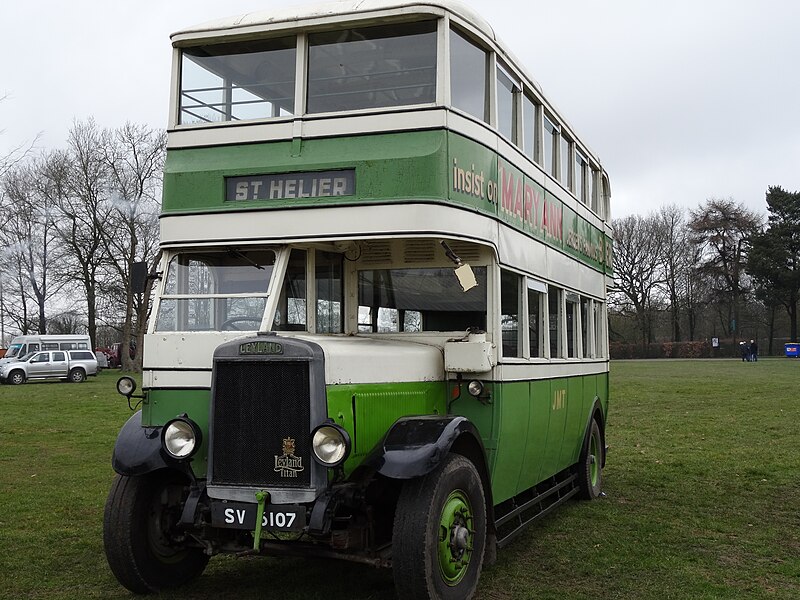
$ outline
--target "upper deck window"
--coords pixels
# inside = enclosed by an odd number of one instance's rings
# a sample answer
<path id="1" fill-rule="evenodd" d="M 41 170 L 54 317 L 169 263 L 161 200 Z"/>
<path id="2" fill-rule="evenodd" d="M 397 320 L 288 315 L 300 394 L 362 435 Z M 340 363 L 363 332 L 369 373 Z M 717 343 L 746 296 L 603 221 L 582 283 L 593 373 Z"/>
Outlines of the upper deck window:
<path id="1" fill-rule="evenodd" d="M 261 119 L 280 116 L 292 115 L 294 111 L 296 59 L 296 41 L 294 37 L 273 40 L 204 46 L 183 49 L 181 65 L 180 100 L 179 123 L 186 124 Z"/>
<path id="2" fill-rule="evenodd" d="M 487 77 L 488 53 L 475 45 L 455 30 L 450 30 L 450 61 L 451 103 L 453 107 L 460 109 L 488 123 L 488 87 Z"/>
<path id="3" fill-rule="evenodd" d="M 411 105 L 436 102 L 436 21 L 418 23 L 358 28 L 313 34 L 309 35 L 308 98 L 307 112 L 315 113 Z"/>
<path id="4" fill-rule="evenodd" d="M 517 107 L 520 89 L 519 85 L 512 80 L 502 69 L 498 67 L 497 72 L 497 95 L 498 129 L 502 135 L 514 143 L 518 145 L 517 134 Z"/>

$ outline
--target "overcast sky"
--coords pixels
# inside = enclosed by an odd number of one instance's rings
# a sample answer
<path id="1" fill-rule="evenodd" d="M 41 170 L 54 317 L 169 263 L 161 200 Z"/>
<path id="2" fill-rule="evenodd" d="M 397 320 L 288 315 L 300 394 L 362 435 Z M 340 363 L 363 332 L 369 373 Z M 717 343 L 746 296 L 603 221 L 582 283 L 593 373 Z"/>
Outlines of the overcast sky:
<path id="1" fill-rule="evenodd" d="M 598 154 L 611 178 L 613 217 L 648 213 L 672 202 L 694 209 L 708 198 L 729 198 L 765 213 L 764 195 L 769 184 L 800 191 L 800 0 L 557 0 L 466 0 L 491 25 L 589 147 Z M 303 0 L 71 0 L 3 1 L 0 12 L 0 98 L 0 156 L 40 135 L 37 146 L 44 149 L 63 147 L 73 121 L 93 117 L 101 127 L 118 127 L 128 121 L 166 128 L 171 54 L 169 34 L 186 26 L 236 14 L 307 3 Z"/>

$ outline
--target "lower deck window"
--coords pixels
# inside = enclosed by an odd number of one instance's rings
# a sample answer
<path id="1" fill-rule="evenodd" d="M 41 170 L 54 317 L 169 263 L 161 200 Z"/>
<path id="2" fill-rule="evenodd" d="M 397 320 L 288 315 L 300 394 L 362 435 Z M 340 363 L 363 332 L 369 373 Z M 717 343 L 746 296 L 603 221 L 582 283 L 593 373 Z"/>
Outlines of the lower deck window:
<path id="1" fill-rule="evenodd" d="M 362 332 L 463 331 L 471 327 L 481 329 L 486 328 L 486 267 L 472 267 L 479 285 L 466 292 L 462 290 L 452 268 L 387 269 L 359 271 L 358 278 L 359 312 L 358 317 L 358 330 Z"/>

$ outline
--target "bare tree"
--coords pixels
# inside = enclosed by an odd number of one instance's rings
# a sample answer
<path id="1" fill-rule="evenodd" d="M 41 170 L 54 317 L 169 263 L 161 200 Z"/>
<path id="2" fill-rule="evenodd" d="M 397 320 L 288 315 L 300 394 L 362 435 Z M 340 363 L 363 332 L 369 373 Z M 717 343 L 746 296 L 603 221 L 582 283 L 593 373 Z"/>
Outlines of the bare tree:
<path id="1" fill-rule="evenodd" d="M 643 347 L 653 339 L 653 309 L 657 288 L 663 281 L 661 262 L 662 255 L 661 238 L 658 234 L 658 220 L 655 216 L 645 217 L 633 215 L 620 219 L 615 219 L 612 223 L 614 246 L 614 268 L 615 286 L 611 299 L 622 307 L 633 307 L 639 327 L 640 339 Z"/>
<path id="2" fill-rule="evenodd" d="M 119 289 L 125 305 L 122 333 L 123 349 L 132 338 L 136 339 L 136 348 L 142 348 L 145 325 L 148 316 L 151 279 L 144 295 L 133 292 L 131 284 L 131 271 L 134 262 L 143 261 L 149 264 L 153 270 L 158 259 L 158 215 L 162 173 L 166 143 L 166 132 L 151 129 L 145 126 L 128 123 L 123 127 L 106 133 L 104 158 L 109 176 L 109 184 L 112 190 L 112 207 L 102 240 L 113 272 L 121 285 Z M 133 365 L 128 353 L 121 352 L 123 369 L 139 369 L 141 365 L 141 355 L 138 351 Z"/>
<path id="3" fill-rule="evenodd" d="M 69 259 L 64 261 L 65 275 L 75 281 L 82 289 L 86 304 L 87 329 L 94 345 L 96 340 L 98 293 L 104 269 L 110 263 L 103 240 L 105 224 L 110 221 L 112 209 L 107 199 L 108 175 L 107 164 L 104 158 L 102 135 L 92 119 L 82 123 L 75 122 L 69 133 L 68 165 L 66 173 L 50 174 L 54 179 L 65 182 L 56 203 L 59 218 L 55 220 L 60 239 Z"/>
<path id="4" fill-rule="evenodd" d="M 666 291 L 669 304 L 671 337 L 672 341 L 680 342 L 682 338 L 681 323 L 682 308 L 686 305 L 688 292 L 687 285 L 687 276 L 692 264 L 692 249 L 685 217 L 685 209 L 675 205 L 661 207 L 657 215 L 657 230 L 661 238 L 660 248 L 664 287 Z"/>
<path id="5" fill-rule="evenodd" d="M 762 219 L 760 215 L 729 199 L 709 199 L 697 209 L 692 211 L 689 225 L 692 232 L 692 241 L 701 248 L 700 268 L 709 279 L 716 298 L 723 329 L 729 336 L 735 336 L 741 327 L 740 312 L 742 302 L 749 288 L 745 267 L 750 237 L 760 229 Z"/>
<path id="6" fill-rule="evenodd" d="M 38 315 L 36 329 L 40 333 L 47 333 L 47 305 L 60 291 L 62 283 L 53 279 L 53 266 L 59 259 L 53 215 L 54 183 L 44 174 L 49 170 L 48 163 L 58 159 L 58 155 L 51 155 L 22 165 L 18 165 L 6 173 L 3 182 L 4 195 L 3 212 L 6 218 L 0 238 L 3 242 L 6 257 L 19 275 L 12 280 L 20 283 L 15 291 L 19 294 L 21 313 L 15 320 L 24 326 L 28 324 L 28 299 L 35 308 Z"/>

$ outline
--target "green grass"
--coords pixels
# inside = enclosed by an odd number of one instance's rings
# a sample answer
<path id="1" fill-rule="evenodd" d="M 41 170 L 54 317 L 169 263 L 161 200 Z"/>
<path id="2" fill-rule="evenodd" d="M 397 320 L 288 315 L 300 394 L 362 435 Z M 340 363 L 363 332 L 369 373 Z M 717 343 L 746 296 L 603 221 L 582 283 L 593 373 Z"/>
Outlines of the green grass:
<path id="1" fill-rule="evenodd" d="M 610 448 L 605 476 L 605 497 L 593 502 L 571 502 L 533 526 L 498 555 L 498 562 L 484 570 L 477 598 L 493 600 L 585 598 L 787 598 L 800 598 L 800 360 L 768 359 L 751 364 L 733 360 L 616 362 L 612 364 L 612 400 L 607 435 Z M 43 382 L 0 387 L 0 599 L 124 598 L 130 595 L 116 583 L 105 562 L 101 540 L 103 504 L 113 475 L 109 460 L 116 434 L 131 412 L 114 390 L 115 373 L 106 372 L 82 385 Z M 215 557 L 197 583 L 160 598 L 224 599 L 387 600 L 394 597 L 390 573 L 359 565 L 323 560 Z"/>

